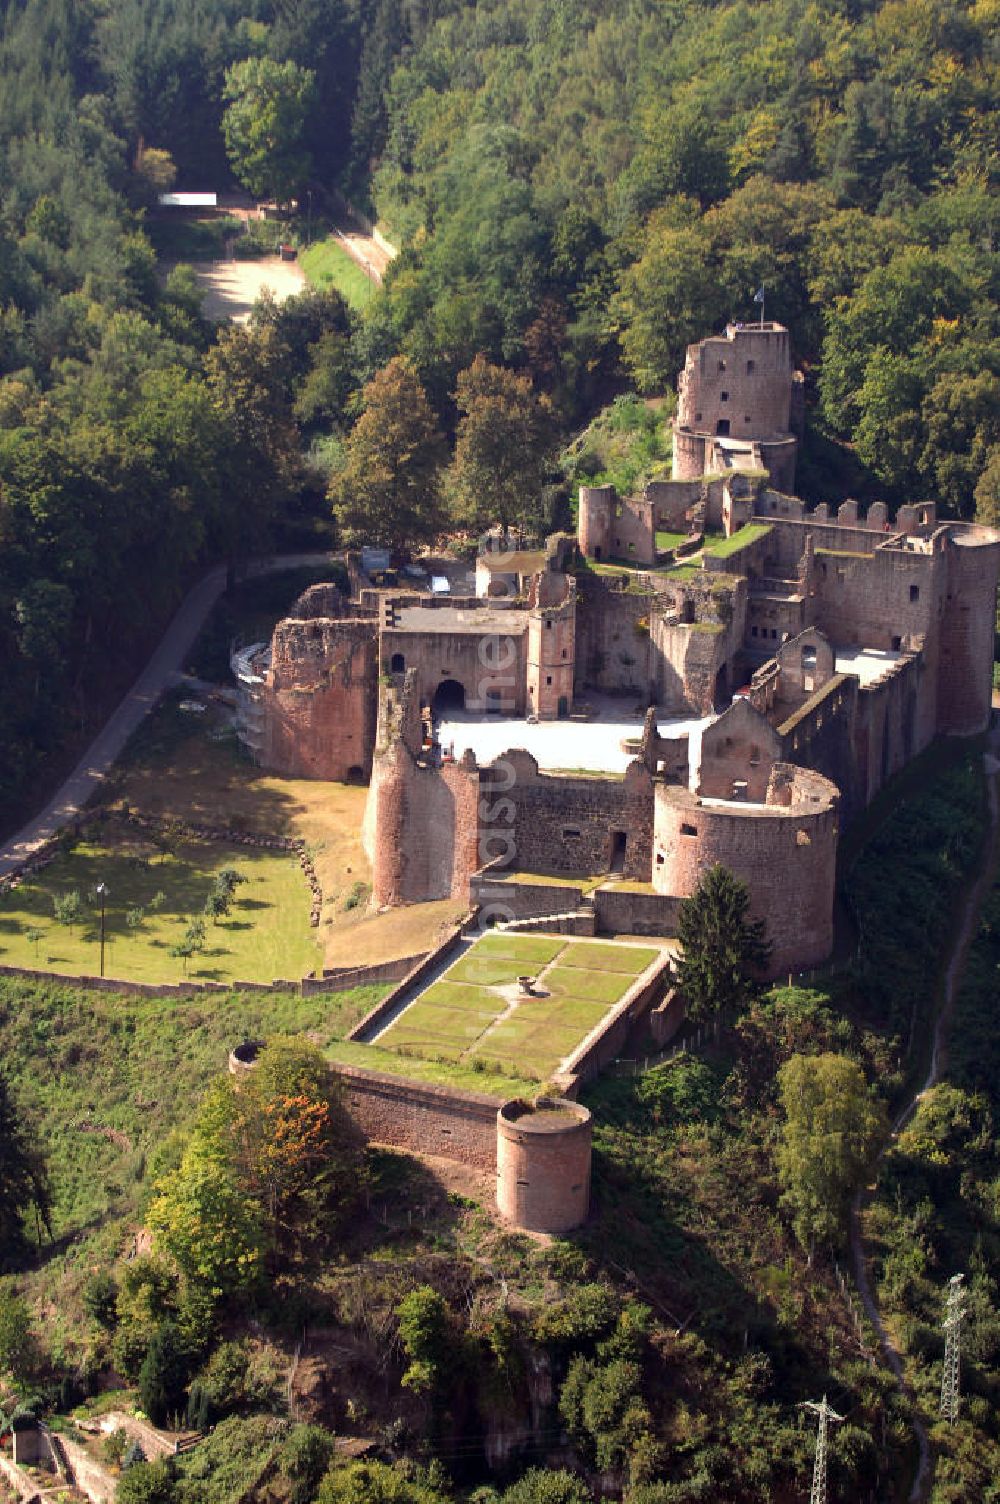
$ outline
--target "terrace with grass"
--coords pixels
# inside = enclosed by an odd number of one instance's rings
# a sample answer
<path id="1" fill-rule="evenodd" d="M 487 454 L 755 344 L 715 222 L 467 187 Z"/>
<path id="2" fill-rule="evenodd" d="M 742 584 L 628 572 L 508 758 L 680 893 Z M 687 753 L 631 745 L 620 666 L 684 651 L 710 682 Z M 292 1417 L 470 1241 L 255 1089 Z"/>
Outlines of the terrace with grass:
<path id="1" fill-rule="evenodd" d="M 371 1039 L 380 1053 L 391 1051 L 479 1070 L 494 1069 L 514 1077 L 546 1081 L 620 1002 L 639 977 L 663 955 L 659 947 L 541 935 L 508 933 L 483 936 L 408 1003 Z M 518 978 L 532 976 L 532 992 L 524 993 Z"/>

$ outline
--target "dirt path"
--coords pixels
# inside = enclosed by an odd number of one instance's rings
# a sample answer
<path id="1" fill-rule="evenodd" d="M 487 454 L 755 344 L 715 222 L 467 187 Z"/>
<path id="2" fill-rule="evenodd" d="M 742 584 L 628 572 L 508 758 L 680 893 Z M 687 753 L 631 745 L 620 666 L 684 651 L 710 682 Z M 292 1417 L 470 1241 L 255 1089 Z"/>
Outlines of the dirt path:
<path id="1" fill-rule="evenodd" d="M 0 877 L 12 871 L 55 836 L 61 828 L 78 816 L 98 788 L 135 730 L 159 699 L 174 673 L 180 668 L 217 599 L 226 588 L 227 568 L 221 564 L 204 576 L 185 598 L 138 680 L 104 726 L 68 778 L 40 812 L 0 849 Z M 247 570 L 248 577 L 321 563 L 332 557 L 328 552 L 278 556 L 253 562 Z"/>
<path id="2" fill-rule="evenodd" d="M 893 1123 L 890 1139 L 876 1165 L 872 1179 L 873 1185 L 881 1163 L 913 1115 L 922 1099 L 940 1080 L 946 1056 L 947 1035 L 958 987 L 979 911 L 994 874 L 997 852 L 998 818 L 997 776 L 1000 766 L 997 756 L 1000 735 L 995 731 L 990 734 L 989 748 L 984 757 L 990 814 L 990 832 L 985 860 L 980 874 L 966 898 L 945 977 L 943 1003 L 935 1023 L 930 1065 L 924 1082 Z M 855 1278 L 865 1311 L 875 1330 L 884 1358 L 912 1409 L 914 1432 L 917 1438 L 919 1461 L 909 1497 L 909 1504 L 926 1504 L 933 1480 L 933 1466 L 927 1429 L 918 1411 L 912 1390 L 905 1377 L 902 1359 L 884 1325 L 872 1289 L 862 1229 L 862 1213 L 871 1193 L 866 1190 L 859 1192 L 852 1203 L 850 1221 L 850 1252 Z"/>

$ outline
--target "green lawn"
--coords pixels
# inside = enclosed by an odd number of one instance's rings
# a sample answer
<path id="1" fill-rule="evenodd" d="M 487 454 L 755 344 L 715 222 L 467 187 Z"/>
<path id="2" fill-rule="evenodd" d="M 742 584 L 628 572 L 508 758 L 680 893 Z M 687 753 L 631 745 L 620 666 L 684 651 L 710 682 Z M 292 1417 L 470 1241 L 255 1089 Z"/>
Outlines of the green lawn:
<path id="1" fill-rule="evenodd" d="M 397 1051 L 454 1066 L 485 1065 L 544 1081 L 570 1055 L 659 953 L 655 948 L 507 932 L 483 936 L 432 985 L 412 1002 L 378 1038 L 377 1047 L 381 1052 Z M 515 980 L 526 971 L 534 975 L 548 995 L 520 998 Z"/>
<path id="2" fill-rule="evenodd" d="M 663 530 L 657 530 L 655 534 L 655 547 L 658 552 L 672 551 L 688 540 L 690 535 L 686 533 Z"/>
<path id="3" fill-rule="evenodd" d="M 376 286 L 333 236 L 299 252 L 299 263 L 310 284 L 320 288 L 332 286 L 339 291 L 351 307 L 360 310 L 367 306 L 377 290 Z"/>
<path id="4" fill-rule="evenodd" d="M 188 961 L 189 978 L 222 982 L 296 980 L 323 964 L 309 924 L 309 888 L 293 855 L 201 842 L 186 844 L 164 857 L 145 838 L 109 830 L 99 842 L 84 841 L 18 888 L 0 897 L 0 962 L 70 975 L 98 975 L 100 911 L 94 896 L 98 881 L 107 885 L 105 975 L 153 983 L 182 981 L 184 961 L 169 954 L 169 948 L 181 939 L 191 917 L 200 915 L 217 871 L 233 866 L 248 880 L 237 888 L 231 913 L 217 924 L 206 923 L 205 950 Z M 77 890 L 85 904 L 82 920 L 71 928 L 54 920 L 54 899 Z M 133 906 L 145 909 L 143 921 L 133 934 L 126 925 L 126 911 Z M 158 892 L 165 896 L 156 912 L 151 904 Z M 29 938 L 28 930 L 41 929 L 38 939 Z"/>

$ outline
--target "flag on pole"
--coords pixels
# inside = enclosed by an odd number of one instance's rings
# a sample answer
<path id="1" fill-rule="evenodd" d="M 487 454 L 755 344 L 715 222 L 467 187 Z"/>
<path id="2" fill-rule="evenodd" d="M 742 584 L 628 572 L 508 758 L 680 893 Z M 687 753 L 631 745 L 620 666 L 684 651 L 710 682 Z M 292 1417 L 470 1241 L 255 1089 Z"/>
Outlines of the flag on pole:
<path id="1" fill-rule="evenodd" d="M 761 285 L 753 296 L 753 300 L 755 303 L 763 305 L 765 298 L 765 292 L 764 285 Z"/>

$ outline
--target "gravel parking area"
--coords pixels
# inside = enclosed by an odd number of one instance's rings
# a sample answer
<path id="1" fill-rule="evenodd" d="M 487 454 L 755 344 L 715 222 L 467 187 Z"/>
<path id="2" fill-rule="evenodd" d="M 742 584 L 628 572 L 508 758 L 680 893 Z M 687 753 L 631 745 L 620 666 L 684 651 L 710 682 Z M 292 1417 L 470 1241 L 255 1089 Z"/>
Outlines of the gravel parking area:
<path id="1" fill-rule="evenodd" d="M 229 319 L 234 322 L 245 323 L 253 306 L 265 288 L 269 288 L 279 302 L 292 295 L 301 292 L 307 286 L 305 276 L 296 262 L 287 262 L 273 256 L 256 260 L 231 260 L 211 262 L 195 266 L 195 275 L 204 294 L 204 313 L 210 319 Z"/>

